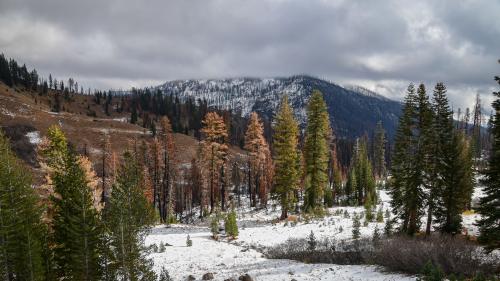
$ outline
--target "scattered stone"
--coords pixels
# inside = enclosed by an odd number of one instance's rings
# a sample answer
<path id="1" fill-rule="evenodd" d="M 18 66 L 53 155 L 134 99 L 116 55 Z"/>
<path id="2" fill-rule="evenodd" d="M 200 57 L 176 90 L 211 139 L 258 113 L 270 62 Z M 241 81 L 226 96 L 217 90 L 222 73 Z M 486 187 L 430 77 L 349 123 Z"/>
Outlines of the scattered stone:
<path id="1" fill-rule="evenodd" d="M 246 274 L 241 276 L 240 275 L 239 280 L 242 281 L 253 281 L 253 278 L 248 274 Z"/>
<path id="2" fill-rule="evenodd" d="M 202 276 L 202 280 L 213 280 L 214 278 L 214 277 L 213 273 L 206 273 Z"/>
<path id="3" fill-rule="evenodd" d="M 298 281 L 295 279 L 291 279 L 291 281 Z"/>
<path id="4" fill-rule="evenodd" d="M 226 281 L 236 281 L 238 280 L 233 277 L 230 278 L 223 280 Z"/>
<path id="5" fill-rule="evenodd" d="M 187 281 L 195 281 L 196 279 L 193 275 L 189 275 L 187 278 Z"/>

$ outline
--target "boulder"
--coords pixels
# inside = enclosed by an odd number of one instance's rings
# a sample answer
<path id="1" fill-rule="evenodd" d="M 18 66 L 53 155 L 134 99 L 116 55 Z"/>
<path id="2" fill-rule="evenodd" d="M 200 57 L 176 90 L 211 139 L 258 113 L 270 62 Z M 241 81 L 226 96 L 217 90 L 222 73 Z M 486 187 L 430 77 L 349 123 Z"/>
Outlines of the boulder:
<path id="1" fill-rule="evenodd" d="M 206 273 L 202 276 L 202 280 L 213 280 L 214 278 L 214 274 L 212 273 Z"/>

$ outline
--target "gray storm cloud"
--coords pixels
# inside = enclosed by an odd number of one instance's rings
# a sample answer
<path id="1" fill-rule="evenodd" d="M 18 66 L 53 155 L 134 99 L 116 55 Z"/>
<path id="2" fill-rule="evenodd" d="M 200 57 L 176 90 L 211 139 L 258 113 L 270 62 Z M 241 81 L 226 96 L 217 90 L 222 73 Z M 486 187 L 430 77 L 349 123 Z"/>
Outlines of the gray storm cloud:
<path id="1" fill-rule="evenodd" d="M 52 74 L 64 78 L 72 76 L 87 86 L 101 88 L 124 88 L 153 85 L 172 79 L 232 77 L 239 76 L 267 77 L 300 74 L 310 74 L 344 84 L 358 84 L 395 99 L 400 99 L 408 82 L 425 82 L 430 89 L 435 82 L 442 81 L 448 85 L 450 97 L 456 108 L 470 106 L 476 92 L 481 93 L 487 105 L 494 84 L 493 77 L 500 69 L 497 60 L 500 56 L 500 1 L 494 1 L 383 1 L 271 0 L 253 1 L 231 0 L 198 1 L 190 0 L 148 1 L 116 0 L 105 1 L 31 0 L 0 0 L 0 52 L 35 67 L 44 75 Z"/>

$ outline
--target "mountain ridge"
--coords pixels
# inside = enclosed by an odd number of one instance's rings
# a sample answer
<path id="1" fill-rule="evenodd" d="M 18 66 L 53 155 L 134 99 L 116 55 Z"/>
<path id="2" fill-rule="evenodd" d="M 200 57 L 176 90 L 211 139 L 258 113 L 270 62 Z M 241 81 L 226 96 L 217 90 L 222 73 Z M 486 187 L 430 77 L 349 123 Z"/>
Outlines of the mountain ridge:
<path id="1" fill-rule="evenodd" d="M 209 107 L 220 109 L 230 110 L 243 116 L 247 116 L 253 111 L 257 112 L 264 118 L 271 120 L 283 95 L 287 95 L 297 118 L 302 127 L 306 124 L 306 106 L 311 93 L 316 89 L 322 92 L 327 105 L 332 127 L 339 137 L 354 138 L 366 134 L 370 135 L 378 121 L 382 121 L 389 137 L 393 137 L 395 133 L 402 106 L 400 102 L 392 100 L 360 86 L 341 86 L 337 84 L 307 75 L 295 75 L 288 77 L 262 78 L 252 77 L 240 77 L 209 79 L 183 79 L 169 81 L 151 88 L 158 90 L 167 95 L 174 95 L 182 99 L 191 98 L 197 100 L 205 100 Z"/>

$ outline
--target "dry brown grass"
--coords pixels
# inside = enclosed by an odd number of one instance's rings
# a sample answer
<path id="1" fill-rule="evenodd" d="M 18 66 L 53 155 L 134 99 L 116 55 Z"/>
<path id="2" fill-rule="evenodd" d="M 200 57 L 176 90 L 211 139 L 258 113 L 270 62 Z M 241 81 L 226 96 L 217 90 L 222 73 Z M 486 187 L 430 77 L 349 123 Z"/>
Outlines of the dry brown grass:
<path id="1" fill-rule="evenodd" d="M 91 96 L 76 95 L 72 102 L 64 102 L 65 111 L 57 114 L 50 111 L 49 101 L 51 93 L 47 96 L 42 97 L 35 93 L 28 93 L 20 89 L 10 88 L 0 81 L 0 127 L 8 127 L 13 128 L 30 127 L 40 132 L 41 136 L 45 135 L 50 125 L 60 124 L 68 139 L 80 152 L 87 151 L 89 157 L 93 163 L 97 163 L 100 151 L 100 142 L 103 132 L 108 132 L 113 149 L 119 156 L 134 139 L 150 142 L 153 138 L 143 127 L 113 119 L 125 118 L 129 117 L 128 113 L 122 114 L 113 112 L 107 117 L 102 106 L 94 104 Z M 195 138 L 181 134 L 174 134 L 176 157 L 181 165 L 189 163 L 196 154 L 198 142 Z M 245 153 L 236 147 L 230 147 L 230 158 L 243 158 Z M 90 104 L 90 109 L 96 112 L 96 117 L 87 116 L 87 104 Z M 36 165 L 31 164 L 30 168 L 37 173 Z M 35 179 L 41 179 L 41 175 L 35 175 Z M 26 144 L 26 138 L 22 143 Z M 114 102 L 119 102 L 117 98 Z"/>

